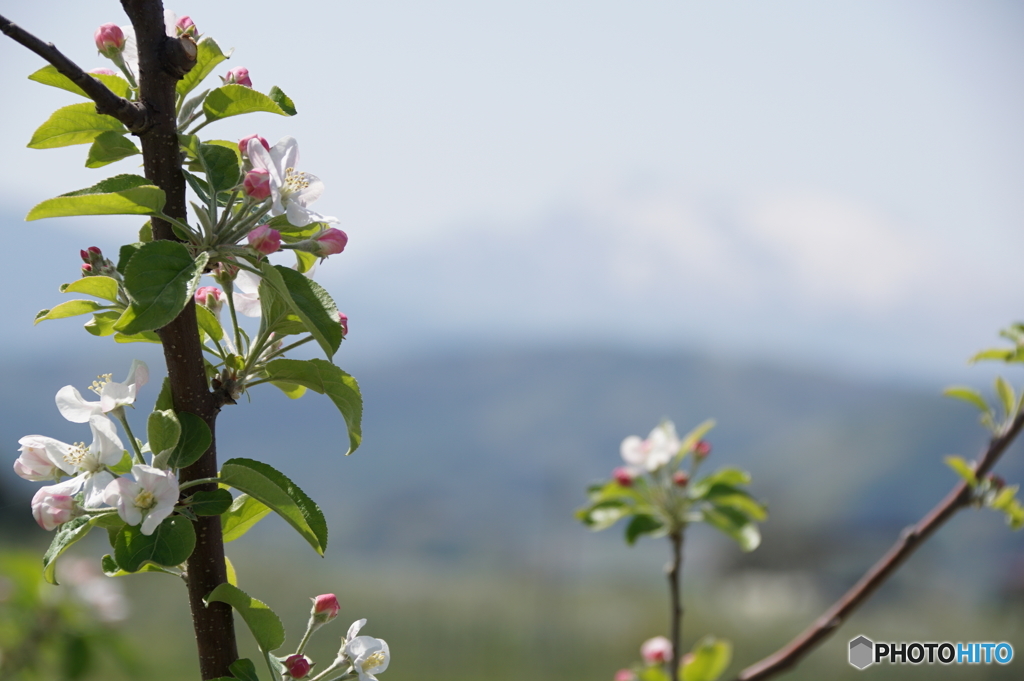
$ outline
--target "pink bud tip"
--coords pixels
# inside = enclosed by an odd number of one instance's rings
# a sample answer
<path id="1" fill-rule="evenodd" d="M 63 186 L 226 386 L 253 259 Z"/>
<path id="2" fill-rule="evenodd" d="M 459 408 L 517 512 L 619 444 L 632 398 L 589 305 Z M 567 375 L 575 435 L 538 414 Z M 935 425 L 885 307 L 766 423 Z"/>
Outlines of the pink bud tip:
<path id="1" fill-rule="evenodd" d="M 237 84 L 252 88 L 252 83 L 250 78 L 248 69 L 244 67 L 236 67 L 236 68 L 229 70 L 223 79 L 226 84 Z"/>
<path id="2" fill-rule="evenodd" d="M 340 326 L 342 327 L 343 337 L 347 336 L 348 330 L 348 317 L 343 313 L 339 311 L 338 314 L 338 318 Z"/>
<path id="3" fill-rule="evenodd" d="M 85 250 L 80 250 L 80 256 L 84 263 L 89 263 L 89 260 L 90 262 L 89 253 Z"/>
<path id="4" fill-rule="evenodd" d="M 281 239 L 279 231 L 271 228 L 266 225 L 262 225 L 252 230 L 248 235 L 248 239 L 250 247 L 265 255 L 277 252 L 280 248 L 281 244 Z"/>
<path id="5" fill-rule="evenodd" d="M 87 263 L 82 265 L 82 269 L 83 275 L 87 274 L 91 274 L 93 270 L 92 266 Z"/>
<path id="6" fill-rule="evenodd" d="M 89 71 L 90 74 L 96 75 L 117 76 L 116 72 L 111 69 L 105 68 L 94 68 Z"/>
<path id="7" fill-rule="evenodd" d="M 243 191 L 249 196 L 259 201 L 266 200 L 272 193 L 270 174 L 268 170 L 263 168 L 257 168 L 247 172 L 243 182 Z"/>
<path id="8" fill-rule="evenodd" d="M 37 491 L 31 502 L 33 516 L 39 525 L 45 530 L 50 531 L 69 520 L 73 517 L 75 504 L 71 496 L 53 492 L 54 487 L 42 487 Z"/>
<path id="9" fill-rule="evenodd" d="M 336 228 L 330 228 L 314 238 L 319 245 L 316 254 L 320 257 L 324 257 L 343 252 L 347 244 L 348 238 L 345 232 Z"/>
<path id="10" fill-rule="evenodd" d="M 614 681 L 637 681 L 638 677 L 634 672 L 628 669 L 621 669 L 617 671 L 614 677 Z"/>
<path id="11" fill-rule="evenodd" d="M 125 43 L 125 37 L 120 27 L 112 23 L 107 23 L 98 27 L 94 35 L 95 44 L 100 53 L 109 58 L 119 53 L 123 50 Z"/>
<path id="12" fill-rule="evenodd" d="M 186 34 L 190 35 L 194 37 L 197 32 L 195 25 L 189 16 L 183 16 L 178 19 L 175 24 L 176 34 L 179 36 Z"/>
<path id="13" fill-rule="evenodd" d="M 100 248 L 94 246 L 87 248 L 88 252 L 97 255 L 102 255 L 102 252 Z"/>
<path id="14" fill-rule="evenodd" d="M 613 479 L 620 485 L 624 487 L 632 486 L 634 478 L 633 474 L 626 467 L 616 467 L 612 473 Z"/>
<path id="15" fill-rule="evenodd" d="M 689 475 L 684 471 L 677 471 L 673 476 L 673 483 L 680 487 L 684 487 L 688 484 L 689 480 Z"/>
<path id="16" fill-rule="evenodd" d="M 247 157 L 248 153 L 248 145 L 249 141 L 254 139 L 259 140 L 263 147 L 268 151 L 270 151 L 270 146 L 268 141 L 255 133 L 240 140 L 238 146 L 240 152 L 243 157 Z"/>
<path id="17" fill-rule="evenodd" d="M 656 636 L 644 642 L 641 647 L 641 655 L 646 663 L 650 665 L 661 664 L 672 660 L 673 656 L 672 645 L 665 636 Z"/>
<path id="18" fill-rule="evenodd" d="M 294 679 L 300 679 L 304 678 L 309 674 L 311 667 L 309 660 L 304 656 L 300 654 L 293 654 L 284 660 L 284 665 L 289 676 Z"/>
<path id="19" fill-rule="evenodd" d="M 313 599 L 314 606 L 311 613 L 318 621 L 323 622 L 331 621 L 337 616 L 340 611 L 340 606 L 335 594 L 323 594 L 318 596 Z"/>
<path id="20" fill-rule="evenodd" d="M 711 446 L 707 441 L 701 440 L 695 444 L 694 448 L 694 452 L 698 457 L 703 458 L 709 455 L 711 451 Z"/>

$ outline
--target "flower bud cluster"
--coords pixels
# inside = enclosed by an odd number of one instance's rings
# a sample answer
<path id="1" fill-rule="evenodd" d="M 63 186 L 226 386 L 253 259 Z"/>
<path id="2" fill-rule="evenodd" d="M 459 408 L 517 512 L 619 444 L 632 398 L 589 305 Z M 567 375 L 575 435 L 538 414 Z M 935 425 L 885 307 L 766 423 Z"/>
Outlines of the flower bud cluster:
<path id="1" fill-rule="evenodd" d="M 83 262 L 82 271 L 82 276 L 106 276 L 117 279 L 121 278 L 114 263 L 103 256 L 101 249 L 94 246 L 84 250 L 80 250 L 80 256 Z"/>

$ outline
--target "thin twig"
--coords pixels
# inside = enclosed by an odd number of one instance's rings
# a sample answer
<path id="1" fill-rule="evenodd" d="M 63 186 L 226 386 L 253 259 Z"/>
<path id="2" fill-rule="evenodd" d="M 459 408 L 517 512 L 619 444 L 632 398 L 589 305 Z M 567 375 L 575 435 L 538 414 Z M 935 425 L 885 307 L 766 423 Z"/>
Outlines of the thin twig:
<path id="1" fill-rule="evenodd" d="M 738 681 L 763 681 L 793 667 L 844 623 L 854 611 L 886 581 L 907 558 L 953 515 L 971 503 L 972 491 L 966 482 L 959 482 L 944 499 L 916 524 L 903 531 L 899 538 L 886 554 L 868 570 L 856 584 L 810 626 L 780 650 L 743 670 L 738 677 Z M 1022 413 L 999 435 L 992 438 L 974 470 L 979 479 L 987 474 L 1024 427 L 1024 413 Z"/>
<path id="2" fill-rule="evenodd" d="M 54 66 L 60 73 L 68 78 L 96 103 L 97 113 L 109 115 L 123 123 L 131 132 L 139 134 L 148 130 L 149 122 L 147 112 L 143 106 L 118 96 L 97 79 L 86 73 L 52 44 L 44 42 L 4 17 L 0 15 L 0 31 L 12 39 L 35 53 Z"/>
<path id="3" fill-rule="evenodd" d="M 681 658 L 682 628 L 683 609 L 681 595 L 682 550 L 683 542 L 683 529 L 678 529 L 669 534 L 672 547 L 672 558 L 667 571 L 671 602 L 671 632 L 672 658 L 670 664 L 670 681 L 679 681 L 679 666 Z"/>

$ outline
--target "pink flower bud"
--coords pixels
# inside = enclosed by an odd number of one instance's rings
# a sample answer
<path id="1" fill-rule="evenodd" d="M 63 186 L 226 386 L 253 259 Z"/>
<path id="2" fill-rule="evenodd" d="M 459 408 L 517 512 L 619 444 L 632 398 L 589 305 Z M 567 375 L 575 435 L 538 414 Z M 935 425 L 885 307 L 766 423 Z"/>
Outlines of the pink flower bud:
<path id="1" fill-rule="evenodd" d="M 84 263 L 89 263 L 90 261 L 89 253 L 85 250 L 80 250 L 80 256 Z"/>
<path id="2" fill-rule="evenodd" d="M 206 307 L 212 311 L 215 315 L 219 315 L 223 305 L 224 298 L 224 294 L 219 288 L 212 286 L 204 286 L 198 288 L 195 294 L 195 299 L 197 303 Z"/>
<path id="3" fill-rule="evenodd" d="M 271 196 L 272 190 L 269 170 L 261 168 L 257 168 L 247 172 L 243 182 L 243 191 L 249 196 L 259 201 L 265 200 Z"/>
<path id="4" fill-rule="evenodd" d="M 125 37 L 122 29 L 115 24 L 111 23 L 107 23 L 100 26 L 96 31 L 94 35 L 95 44 L 100 54 L 112 59 L 123 51 L 125 43 Z"/>
<path id="5" fill-rule="evenodd" d="M 72 497 L 55 490 L 56 486 L 41 487 L 34 496 L 31 502 L 33 517 L 42 528 L 48 531 L 52 531 L 59 525 L 71 520 L 74 516 L 75 503 Z"/>
<path id="6" fill-rule="evenodd" d="M 54 480 L 58 469 L 46 454 L 45 442 L 35 436 L 27 436 L 19 440 L 21 454 L 15 462 L 13 467 L 16 474 L 29 481 L 35 481 Z"/>
<path id="7" fill-rule="evenodd" d="M 694 446 L 694 452 L 696 456 L 702 459 L 709 455 L 711 451 L 711 445 L 707 442 L 703 440 L 699 440 Z"/>
<path id="8" fill-rule="evenodd" d="M 312 252 L 319 257 L 324 257 L 343 252 L 347 244 L 348 238 L 346 233 L 336 228 L 330 228 L 312 239 L 318 246 Z"/>
<path id="9" fill-rule="evenodd" d="M 665 636 L 656 636 L 644 642 L 641 647 L 641 656 L 648 665 L 661 664 L 673 660 L 673 654 L 671 642 Z"/>
<path id="10" fill-rule="evenodd" d="M 309 660 L 304 656 L 300 654 L 294 654 L 284 659 L 284 665 L 289 676 L 294 679 L 300 679 L 304 678 L 309 674 L 311 667 Z"/>
<path id="11" fill-rule="evenodd" d="M 270 151 L 270 146 L 268 141 L 255 133 L 240 140 L 238 146 L 241 156 L 244 158 L 248 156 L 247 150 L 249 141 L 254 139 L 259 140 L 263 147 L 268 151 Z"/>
<path id="12" fill-rule="evenodd" d="M 629 669 L 621 669 L 617 671 L 614 677 L 614 681 L 637 681 L 638 677 L 637 677 L 636 673 Z"/>
<path id="13" fill-rule="evenodd" d="M 228 261 L 222 261 L 216 265 L 211 274 L 215 281 L 223 285 L 234 281 L 239 272 L 238 266 L 232 262 Z"/>
<path id="14" fill-rule="evenodd" d="M 629 487 L 633 485 L 634 475 L 630 470 L 624 467 L 618 467 L 613 470 L 612 475 L 613 479 L 620 485 L 624 487 Z"/>
<path id="15" fill-rule="evenodd" d="M 118 74 L 111 69 L 105 68 L 95 68 L 88 71 L 89 74 L 96 75 L 116 76 Z"/>
<path id="16" fill-rule="evenodd" d="M 175 26 L 176 36 L 189 35 L 194 38 L 198 33 L 196 28 L 193 22 L 189 16 L 184 16 L 177 19 Z"/>
<path id="17" fill-rule="evenodd" d="M 265 255 L 277 252 L 280 248 L 281 244 L 281 239 L 279 231 L 265 225 L 261 225 L 249 232 L 248 239 L 250 247 Z"/>
<path id="18" fill-rule="evenodd" d="M 252 88 L 252 83 L 249 77 L 249 72 L 247 68 L 243 67 L 236 67 L 236 68 L 229 70 L 226 75 L 222 79 L 225 84 L 237 84 Z"/>
<path id="19" fill-rule="evenodd" d="M 91 265 L 87 263 L 82 265 L 82 276 L 91 276 L 93 269 Z"/>
<path id="20" fill-rule="evenodd" d="M 313 607 L 310 615 L 319 622 L 324 623 L 332 620 L 337 616 L 340 611 L 340 605 L 335 594 L 324 594 L 316 596 L 313 600 Z"/>
<path id="21" fill-rule="evenodd" d="M 680 487 L 684 487 L 688 484 L 689 480 L 689 474 L 684 471 L 678 471 L 673 474 L 672 480 L 674 484 Z"/>
<path id="22" fill-rule="evenodd" d="M 347 336 L 348 330 L 348 317 L 343 313 L 339 311 L 338 314 L 338 318 L 340 326 L 342 327 L 343 337 Z"/>
<path id="23" fill-rule="evenodd" d="M 86 250 L 91 254 L 92 254 L 96 256 L 102 256 L 102 252 L 100 248 L 98 247 L 92 246 L 94 247 L 90 247 Z"/>

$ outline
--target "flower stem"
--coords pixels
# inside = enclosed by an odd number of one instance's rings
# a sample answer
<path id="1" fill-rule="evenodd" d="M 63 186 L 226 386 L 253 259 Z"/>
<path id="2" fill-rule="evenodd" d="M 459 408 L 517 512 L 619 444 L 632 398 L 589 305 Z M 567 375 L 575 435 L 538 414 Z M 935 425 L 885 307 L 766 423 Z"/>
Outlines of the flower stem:
<path id="1" fill-rule="evenodd" d="M 179 485 L 179 491 L 181 491 L 191 487 L 209 483 L 219 483 L 220 481 L 219 477 L 209 477 L 207 478 L 197 479 L 186 482 Z"/>
<path id="2" fill-rule="evenodd" d="M 679 672 L 681 657 L 682 627 L 683 609 L 681 597 L 682 550 L 683 544 L 683 529 L 677 529 L 669 534 L 672 547 L 672 557 L 667 570 L 671 603 L 671 631 L 672 659 L 670 663 L 670 681 L 679 681 Z"/>
<path id="3" fill-rule="evenodd" d="M 319 628 L 316 621 L 311 617 L 307 625 L 307 628 L 296 650 L 295 654 L 301 654 L 312 635 Z"/>
<path id="4" fill-rule="evenodd" d="M 122 425 L 131 443 L 132 448 L 134 452 L 134 458 L 137 464 L 145 464 L 144 458 L 137 441 L 132 432 L 125 414 L 123 407 L 119 407 L 112 412 Z"/>

